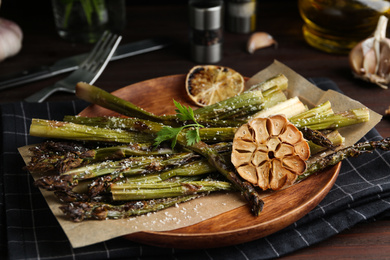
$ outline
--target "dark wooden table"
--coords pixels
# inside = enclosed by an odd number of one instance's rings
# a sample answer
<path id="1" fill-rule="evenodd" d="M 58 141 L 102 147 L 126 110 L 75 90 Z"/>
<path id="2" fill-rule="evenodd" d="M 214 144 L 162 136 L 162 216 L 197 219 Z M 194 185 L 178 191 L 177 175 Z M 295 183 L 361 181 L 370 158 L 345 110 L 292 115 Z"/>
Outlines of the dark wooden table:
<path id="1" fill-rule="evenodd" d="M 332 55 L 318 51 L 308 46 L 303 39 L 301 29 L 303 23 L 298 12 L 296 1 L 259 1 L 258 10 L 257 30 L 270 33 L 278 42 L 278 48 L 271 47 L 256 51 L 253 55 L 246 52 L 246 45 L 249 35 L 224 32 L 225 42 L 222 61 L 217 64 L 230 67 L 249 77 L 268 66 L 276 59 L 288 66 L 304 77 L 327 77 L 334 81 L 345 94 L 358 101 L 382 115 L 390 104 L 390 90 L 385 90 L 354 78 L 350 70 L 347 56 Z M 186 3 L 142 4 L 133 4 L 129 1 L 127 7 L 127 24 L 124 32 L 122 43 L 136 41 L 158 36 L 171 37 L 174 41 L 173 45 L 165 49 L 120 60 L 110 63 L 95 84 L 109 92 L 136 82 L 162 76 L 187 73 L 189 69 L 196 65 L 190 58 L 189 53 L 187 8 Z M 0 63 L 0 77 L 38 66 L 51 64 L 58 59 L 89 51 L 92 45 L 66 42 L 56 34 L 49 0 L 36 1 L 4 0 L 0 12 L 0 16 L 10 19 L 18 23 L 24 32 L 23 47 L 18 55 Z M 360 224 L 353 228 L 315 246 L 301 250 L 284 258 L 289 259 L 354 258 L 375 259 L 388 258 L 390 254 L 390 219 L 382 219 L 375 222 Z M 52 78 L 1 91 L 0 96 L 0 103 L 20 101 L 42 88 L 59 80 L 65 76 L 61 75 Z M 376 127 L 382 136 L 390 136 L 390 121 L 384 118 Z M 56 93 L 47 100 L 51 101 L 75 99 L 74 95 L 66 93 Z"/>

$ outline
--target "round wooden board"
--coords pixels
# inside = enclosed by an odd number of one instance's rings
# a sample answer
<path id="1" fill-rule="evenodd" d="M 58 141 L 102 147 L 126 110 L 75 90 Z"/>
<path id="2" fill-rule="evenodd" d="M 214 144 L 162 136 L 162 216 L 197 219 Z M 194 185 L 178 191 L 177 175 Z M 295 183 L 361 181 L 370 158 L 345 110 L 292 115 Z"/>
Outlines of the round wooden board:
<path id="1" fill-rule="evenodd" d="M 260 216 L 256 217 L 252 215 L 247 206 L 243 206 L 193 225 L 171 231 L 159 232 L 140 232 L 131 234 L 124 237 L 130 240 L 155 246 L 187 249 L 208 248 L 234 245 L 254 240 L 269 235 L 286 227 L 303 217 L 317 205 L 327 194 L 335 182 L 341 167 L 341 162 L 333 167 L 319 174 L 313 175 L 307 179 L 286 189 L 274 193 L 264 198 L 264 208 Z M 185 75 L 173 75 L 140 82 L 117 90 L 113 94 L 131 102 L 150 112 L 161 115 L 174 113 L 173 99 L 186 106 L 190 105 L 194 107 L 187 96 L 184 86 L 185 82 Z M 119 114 L 95 105 L 91 105 L 81 112 L 80 116 L 115 116 Z"/>

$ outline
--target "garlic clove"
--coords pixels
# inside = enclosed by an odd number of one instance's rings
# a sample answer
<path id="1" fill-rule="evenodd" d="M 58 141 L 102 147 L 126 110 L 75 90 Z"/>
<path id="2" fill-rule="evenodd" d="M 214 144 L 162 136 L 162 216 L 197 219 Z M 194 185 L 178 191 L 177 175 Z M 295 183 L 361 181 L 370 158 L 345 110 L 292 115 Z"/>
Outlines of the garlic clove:
<path id="1" fill-rule="evenodd" d="M 363 73 L 362 70 L 363 65 L 364 57 L 362 53 L 362 47 L 360 42 L 353 50 L 350 54 L 350 60 L 349 58 L 351 68 L 353 72 L 358 74 Z"/>
<path id="2" fill-rule="evenodd" d="M 253 54 L 256 50 L 274 45 L 275 45 L 275 49 L 277 47 L 277 43 L 271 35 L 265 32 L 254 32 L 250 37 L 247 43 L 247 51 L 251 54 Z"/>
<path id="3" fill-rule="evenodd" d="M 12 21 L 2 18 L 0 18 L 0 61 L 1 61 L 9 57 L 16 55 L 21 49 L 22 45 L 22 41 L 23 35 L 22 31 L 18 25 Z"/>
<path id="4" fill-rule="evenodd" d="M 362 68 L 364 69 L 361 71 L 369 75 L 374 74 L 375 74 L 376 66 L 377 62 L 375 50 L 374 49 L 370 49 L 364 56 Z"/>
<path id="5" fill-rule="evenodd" d="M 350 65 L 353 73 L 356 77 L 375 84 L 382 88 L 387 89 L 386 85 L 390 83 L 390 40 L 386 38 L 386 31 L 388 20 L 386 16 L 380 16 L 377 27 L 373 37 L 371 37 L 357 44 L 350 52 L 349 57 Z"/>
<path id="6" fill-rule="evenodd" d="M 386 43 L 382 41 L 380 47 L 380 55 L 378 71 L 378 75 L 379 75 L 384 78 L 390 74 L 390 41 L 389 39 L 385 39 Z"/>

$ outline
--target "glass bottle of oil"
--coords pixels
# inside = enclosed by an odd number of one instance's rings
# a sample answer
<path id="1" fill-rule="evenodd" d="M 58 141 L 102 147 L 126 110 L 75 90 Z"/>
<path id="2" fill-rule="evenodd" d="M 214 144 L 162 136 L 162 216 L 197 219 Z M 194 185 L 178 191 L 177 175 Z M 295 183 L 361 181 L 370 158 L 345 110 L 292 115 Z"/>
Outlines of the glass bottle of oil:
<path id="1" fill-rule="evenodd" d="M 308 44 L 320 50 L 331 53 L 346 54 L 360 41 L 370 36 L 375 30 L 378 20 L 381 15 L 389 16 L 390 12 L 390 2 L 383 0 L 298 0 L 299 12 L 305 23 L 303 27 L 303 34 L 305 39 Z"/>

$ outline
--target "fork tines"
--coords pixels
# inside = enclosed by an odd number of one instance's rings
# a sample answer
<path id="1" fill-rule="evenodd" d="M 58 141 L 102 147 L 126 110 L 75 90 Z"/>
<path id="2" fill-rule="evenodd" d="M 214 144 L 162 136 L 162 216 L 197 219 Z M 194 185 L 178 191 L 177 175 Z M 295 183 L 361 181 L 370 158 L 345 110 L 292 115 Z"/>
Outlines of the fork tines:
<path id="1" fill-rule="evenodd" d="M 102 66 L 102 64 L 109 62 L 107 61 L 110 61 L 105 58 L 110 55 L 109 53 L 115 51 L 116 47 L 115 45 L 119 44 L 118 38 L 119 39 L 122 37 L 107 31 L 105 31 L 100 38 L 93 48 L 88 56 L 80 66 L 90 71 L 94 71 L 100 69 L 98 68 Z"/>

